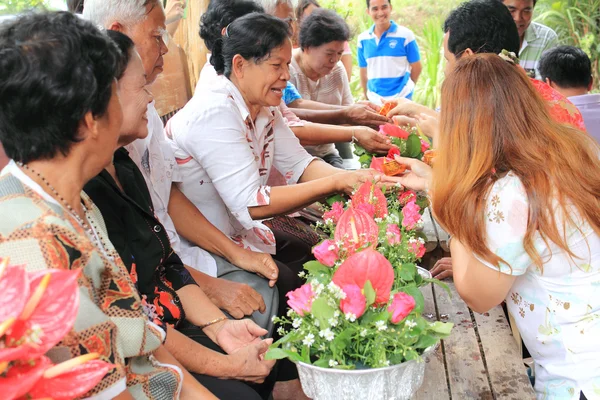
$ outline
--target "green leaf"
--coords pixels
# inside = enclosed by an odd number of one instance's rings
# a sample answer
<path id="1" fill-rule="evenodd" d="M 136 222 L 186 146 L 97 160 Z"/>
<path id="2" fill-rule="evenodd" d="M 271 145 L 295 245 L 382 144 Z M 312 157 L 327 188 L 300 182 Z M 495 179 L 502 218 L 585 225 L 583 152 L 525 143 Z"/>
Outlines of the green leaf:
<path id="1" fill-rule="evenodd" d="M 318 298 L 313 301 L 311 312 L 315 318 L 319 320 L 322 329 L 330 326 L 329 321 L 333 316 L 335 311 L 327 302 L 326 298 Z"/>
<path id="2" fill-rule="evenodd" d="M 360 319 L 361 326 L 362 325 L 367 325 L 381 320 L 384 321 L 388 321 L 390 318 L 390 313 L 385 310 L 381 311 L 373 311 L 369 309 Z"/>
<path id="3" fill-rule="evenodd" d="M 336 194 L 336 195 L 328 197 L 326 200 L 326 201 L 329 206 L 334 206 L 332 205 L 336 202 L 339 202 L 344 203 L 345 201 L 342 195 L 338 194 Z"/>
<path id="4" fill-rule="evenodd" d="M 399 288 L 400 291 L 408 294 L 414 298 L 416 303 L 414 311 L 417 313 L 421 314 L 423 312 L 424 304 L 424 299 L 423 295 L 420 290 L 420 289 L 413 285 L 409 285 Z"/>
<path id="5" fill-rule="evenodd" d="M 429 335 L 422 335 L 417 342 L 414 347 L 418 349 L 425 349 L 436 344 L 440 338 Z"/>
<path id="6" fill-rule="evenodd" d="M 269 348 L 265 355 L 265 360 L 276 360 L 288 358 L 292 361 L 302 361 L 301 355 L 296 352 L 279 348 Z"/>
<path id="7" fill-rule="evenodd" d="M 404 156 L 412 158 L 416 158 L 421 152 L 421 142 L 419 136 L 414 134 L 410 134 L 407 139 L 406 142 L 406 149 L 402 156 Z"/>
<path id="8" fill-rule="evenodd" d="M 329 272 L 329 268 L 317 261 L 310 261 L 304 264 L 304 269 L 308 271 L 308 272 L 312 274 L 327 273 Z"/>
<path id="9" fill-rule="evenodd" d="M 367 280 L 363 289 L 367 302 L 367 307 L 371 306 L 375 301 L 376 297 L 376 292 L 373 287 L 370 281 L 371 280 Z"/>
<path id="10" fill-rule="evenodd" d="M 362 165 L 370 165 L 372 158 L 372 156 L 366 154 L 359 157 L 359 161 L 361 164 Z"/>
<path id="11" fill-rule="evenodd" d="M 363 156 L 361 155 L 367 154 L 366 150 L 361 146 L 357 144 L 355 144 L 354 147 L 354 154 L 358 156 Z"/>
<path id="12" fill-rule="evenodd" d="M 407 264 L 402 264 L 400 271 L 400 278 L 404 281 L 406 282 L 413 281 L 417 272 L 416 265 L 411 263 L 405 263 Z"/>
<path id="13" fill-rule="evenodd" d="M 312 364 L 315 366 L 323 368 L 329 368 L 329 360 L 325 359 L 320 359 L 316 361 Z"/>
<path id="14" fill-rule="evenodd" d="M 342 353 L 349 347 L 351 343 L 352 329 L 348 328 L 336 335 L 335 339 L 330 343 L 330 349 L 335 353 Z"/>
<path id="15" fill-rule="evenodd" d="M 437 321 L 430 325 L 430 331 L 437 333 L 440 337 L 445 337 L 449 336 L 454 324 L 449 322 L 445 322 Z"/>
<path id="16" fill-rule="evenodd" d="M 428 283 L 432 283 L 440 287 L 445 290 L 445 291 L 450 299 L 452 297 L 452 293 L 448 285 L 445 283 L 437 279 L 433 278 L 426 278 L 422 280 Z"/>

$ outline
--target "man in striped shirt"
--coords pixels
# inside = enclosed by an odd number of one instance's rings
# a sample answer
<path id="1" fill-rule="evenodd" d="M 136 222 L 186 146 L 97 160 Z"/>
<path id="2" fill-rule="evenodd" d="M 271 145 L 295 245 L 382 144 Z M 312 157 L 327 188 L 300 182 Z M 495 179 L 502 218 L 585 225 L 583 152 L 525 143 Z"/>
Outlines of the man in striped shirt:
<path id="1" fill-rule="evenodd" d="M 413 32 L 405 27 L 401 26 L 390 20 L 392 8 L 389 0 L 367 0 L 367 12 L 375 23 L 372 27 L 359 35 L 357 51 L 360 70 L 361 82 L 365 98 L 376 104 L 380 104 L 389 99 L 400 97 L 411 98 L 415 84 L 422 70 L 419 51 Z"/>
<path id="2" fill-rule="evenodd" d="M 541 79 L 539 71 L 539 61 L 543 53 L 547 50 L 557 45 L 558 36 L 552 29 L 546 26 L 535 22 L 531 22 L 534 8 L 537 0 L 501 0 L 508 8 L 517 26 L 521 44 L 519 55 L 520 65 L 533 77 L 539 80 Z"/>

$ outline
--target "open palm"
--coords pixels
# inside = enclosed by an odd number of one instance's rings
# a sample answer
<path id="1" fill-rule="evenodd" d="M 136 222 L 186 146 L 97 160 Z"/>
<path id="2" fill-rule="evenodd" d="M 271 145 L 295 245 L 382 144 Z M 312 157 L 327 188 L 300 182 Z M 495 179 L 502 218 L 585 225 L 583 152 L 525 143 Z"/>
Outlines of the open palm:
<path id="1" fill-rule="evenodd" d="M 259 342 L 261 341 L 261 336 L 266 335 L 268 331 L 260 327 L 251 320 L 247 319 L 241 320 L 229 320 L 223 323 L 216 334 L 216 342 L 226 353 L 230 354 L 234 353 L 240 349 L 245 347 L 252 343 Z"/>

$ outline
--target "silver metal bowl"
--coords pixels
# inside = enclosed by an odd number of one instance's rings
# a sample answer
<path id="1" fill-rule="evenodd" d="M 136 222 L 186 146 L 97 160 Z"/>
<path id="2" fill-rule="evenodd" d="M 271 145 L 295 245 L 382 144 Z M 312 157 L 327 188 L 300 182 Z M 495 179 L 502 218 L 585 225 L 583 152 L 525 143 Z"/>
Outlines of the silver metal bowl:
<path id="1" fill-rule="evenodd" d="M 296 363 L 303 390 L 308 397 L 314 400 L 350 400 L 354 399 L 369 400 L 409 400 L 422 385 L 427 357 L 434 352 L 438 345 L 437 344 L 425 350 L 420 361 L 413 360 L 389 367 L 357 370 L 343 370 L 318 367 L 300 362 Z"/>

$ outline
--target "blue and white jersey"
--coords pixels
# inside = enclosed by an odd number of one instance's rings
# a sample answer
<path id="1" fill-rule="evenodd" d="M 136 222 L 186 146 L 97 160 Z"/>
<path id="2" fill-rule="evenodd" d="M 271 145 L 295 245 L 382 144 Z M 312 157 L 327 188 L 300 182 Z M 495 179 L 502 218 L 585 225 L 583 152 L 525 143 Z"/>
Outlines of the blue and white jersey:
<path id="1" fill-rule="evenodd" d="M 382 98 L 403 97 L 411 98 L 415 83 L 410 79 L 410 64 L 420 61 L 419 49 L 412 31 L 391 21 L 390 27 L 378 40 L 374 32 L 375 25 L 359 35 L 357 50 L 359 68 L 367 68 L 368 81 L 367 86 L 370 100 L 372 94 Z"/>

